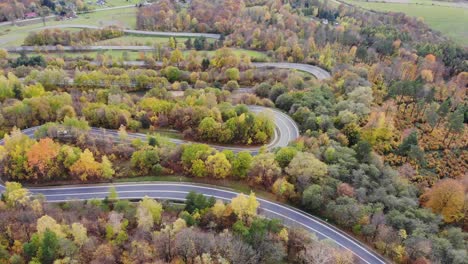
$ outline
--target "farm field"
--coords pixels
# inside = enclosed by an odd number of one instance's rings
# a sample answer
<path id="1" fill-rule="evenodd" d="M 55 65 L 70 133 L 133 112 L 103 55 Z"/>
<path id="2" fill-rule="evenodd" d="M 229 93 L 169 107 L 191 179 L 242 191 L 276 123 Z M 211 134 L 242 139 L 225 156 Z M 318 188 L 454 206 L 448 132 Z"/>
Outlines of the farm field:
<path id="1" fill-rule="evenodd" d="M 468 41 L 468 31 L 466 27 L 468 23 L 468 6 L 461 4 L 456 5 L 456 3 L 425 0 L 376 2 L 370 2 L 351 0 L 343 0 L 347 3 L 371 10 L 389 12 L 402 12 L 408 15 L 421 18 L 431 27 L 435 30 L 439 31 L 461 45 L 467 45 Z"/>
<path id="2" fill-rule="evenodd" d="M 132 7 L 133 8 L 128 8 L 109 10 L 102 11 L 84 14 L 79 15 L 76 19 L 73 19 L 61 21 L 52 21 L 46 22 L 46 26 L 62 25 L 65 24 L 74 25 L 81 24 L 85 25 L 102 26 L 115 25 L 126 28 L 134 29 L 136 25 L 136 13 L 137 9 Z M 42 29 L 44 25 L 41 23 L 23 26 L 6 26 L 0 27 L 0 47 L 18 46 L 22 44 L 25 37 L 32 31 L 37 31 Z"/>

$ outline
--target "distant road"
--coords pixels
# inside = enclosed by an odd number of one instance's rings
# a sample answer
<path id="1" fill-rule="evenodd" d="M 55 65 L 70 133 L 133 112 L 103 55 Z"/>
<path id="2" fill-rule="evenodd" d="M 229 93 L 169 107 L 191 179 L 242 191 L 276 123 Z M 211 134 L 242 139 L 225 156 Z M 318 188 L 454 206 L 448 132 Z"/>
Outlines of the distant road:
<path id="1" fill-rule="evenodd" d="M 23 51 L 28 52 L 32 52 L 41 51 L 46 52 L 69 51 L 73 52 L 74 51 L 94 51 L 117 50 L 140 51 L 151 51 L 155 49 L 150 46 L 64 46 L 60 47 L 54 46 L 18 46 L 20 47 L 15 47 L 5 48 L 9 52 L 19 52 Z M 306 64 L 297 63 L 277 62 L 253 62 L 252 65 L 258 68 L 270 68 L 293 69 L 302 71 L 307 72 L 315 76 L 318 80 L 322 80 L 327 79 L 331 77 L 330 73 L 324 69 L 317 66 Z M 145 61 L 127 61 L 123 63 L 129 66 L 139 66 L 137 67 L 145 66 Z"/>
<path id="2" fill-rule="evenodd" d="M 122 29 L 123 32 L 129 34 L 134 34 L 152 36 L 158 36 L 181 37 L 203 37 L 215 39 L 220 39 L 221 35 L 219 34 L 204 33 L 182 32 L 174 32 L 152 31 L 148 31 L 128 29 Z M 41 29 L 64 28 L 79 28 L 98 29 L 102 29 L 103 27 L 87 25 L 70 25 L 64 24 L 62 25 L 58 25 L 42 27 Z"/>
<path id="3" fill-rule="evenodd" d="M 276 63 L 269 62 L 265 63 L 253 63 L 257 68 L 266 67 L 278 68 L 287 69 L 294 69 L 302 71 L 307 72 L 315 76 L 318 80 L 322 80 L 327 79 L 331 77 L 330 73 L 324 69 L 317 66 L 307 64 L 295 63 L 290 63 L 282 62 Z"/>

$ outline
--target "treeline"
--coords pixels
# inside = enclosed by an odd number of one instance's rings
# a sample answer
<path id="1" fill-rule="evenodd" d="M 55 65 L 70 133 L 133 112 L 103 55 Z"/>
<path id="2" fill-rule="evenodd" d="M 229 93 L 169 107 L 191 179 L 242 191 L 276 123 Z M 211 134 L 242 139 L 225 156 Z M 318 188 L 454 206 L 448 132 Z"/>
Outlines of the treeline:
<path id="1" fill-rule="evenodd" d="M 79 148 L 67 145 L 62 145 L 49 138 L 43 138 L 38 141 L 31 139 L 17 130 L 13 130 L 11 135 L 6 135 L 4 139 L 4 148 L 2 148 L 2 162 L 4 172 L 10 179 L 37 183 L 64 180 L 95 181 L 98 180 L 108 180 L 112 178 L 115 172 L 112 167 L 112 163 L 107 156 L 103 155 L 100 162 L 96 161 L 92 152 L 87 149 L 83 151 Z M 64 127 L 77 120 L 72 120 L 66 119 L 63 124 Z"/>
<path id="2" fill-rule="evenodd" d="M 55 14 L 63 16 L 66 15 L 73 15 L 75 11 L 82 12 L 87 11 L 91 11 L 95 8 L 89 4 L 91 3 L 89 2 L 78 0 L 72 0 L 65 2 L 50 0 L 5 0 L 0 3 L 0 22 L 8 21 L 12 21 L 13 23 L 17 20 L 27 19 L 26 15 L 31 12 L 35 12 L 35 17 L 42 17 L 51 15 L 55 13 Z"/>
<path id="3" fill-rule="evenodd" d="M 63 120 L 64 116 L 75 117 L 75 111 L 72 105 L 72 99 L 70 95 L 66 93 L 52 92 L 46 92 L 44 87 L 40 83 L 29 85 L 22 85 L 20 81 L 13 75 L 9 73 L 8 78 L 0 76 L 0 100 L 2 100 L 2 104 L 0 108 L 0 126 L 3 134 L 4 133 L 14 127 L 23 128 L 42 124 L 46 122 L 57 121 Z"/>
<path id="4" fill-rule="evenodd" d="M 246 106 L 238 106 L 234 107 L 227 103 L 223 103 L 227 98 L 226 93 L 217 89 L 211 88 L 198 91 L 188 91 L 185 99 L 176 99 L 169 100 L 159 99 L 154 95 L 164 94 L 165 90 L 154 88 L 137 104 L 133 104 L 126 95 L 119 91 L 108 93 L 108 100 L 87 103 L 83 107 L 83 114 L 92 126 L 112 128 L 117 129 L 121 126 L 127 126 L 133 130 L 143 129 L 172 128 L 182 132 L 185 138 L 211 142 L 226 143 L 257 144 L 267 143 L 274 133 L 274 126 L 271 120 L 264 115 L 253 115 Z"/>
<path id="5" fill-rule="evenodd" d="M 364 62 L 370 65 L 382 63 L 382 57 L 398 60 L 410 61 L 409 57 L 401 56 L 401 52 L 412 52 L 410 47 L 419 48 L 418 55 L 426 56 L 421 48 L 428 45 L 435 47 L 430 50 L 447 56 L 437 55 L 437 60 L 446 67 L 445 78 L 449 78 L 459 73 L 467 70 L 466 59 L 468 55 L 466 51 L 447 41 L 416 19 L 400 13 L 390 14 L 379 14 L 343 5 L 336 7 L 317 1 L 298 4 L 315 10 L 314 15 L 336 21 L 338 25 L 331 23 L 327 25 L 312 20 L 300 9 L 280 4 L 275 1 L 265 1 L 260 4 L 250 4 L 245 1 L 215 1 L 207 3 L 195 0 L 188 9 L 170 1 L 162 1 L 140 9 L 137 16 L 137 27 L 145 30 L 190 31 L 201 32 L 217 32 L 225 35 L 224 45 L 267 51 L 276 59 L 282 61 L 307 62 L 318 64 L 330 69 L 341 64 L 348 64 Z"/>
<path id="6" fill-rule="evenodd" d="M 353 147 L 342 146 L 338 141 L 323 134 L 315 137 L 305 137 L 291 146 L 279 149 L 273 152 L 261 151 L 255 158 L 245 151 L 235 154 L 229 151 L 217 151 L 207 145 L 199 144 L 191 144 L 175 148 L 160 138 L 148 138 L 147 142 L 137 138 L 129 145 L 130 139 L 122 129 L 119 133 L 117 143 L 109 139 L 116 136 L 103 134 L 100 140 L 89 141 L 90 150 L 108 156 L 117 164 L 123 164 L 130 158 L 133 173 L 137 175 L 158 175 L 162 173 L 183 173 L 192 177 L 220 179 L 241 179 L 256 187 L 272 191 L 280 200 L 288 200 L 315 214 L 321 215 L 329 220 L 363 238 L 380 252 L 398 262 L 406 262 L 436 260 L 443 260 L 448 263 L 462 263 L 466 256 L 466 234 L 457 226 L 464 226 L 464 188 L 461 182 L 453 180 L 442 181 L 426 192 L 420 198 L 426 208 L 419 207 L 418 195 L 420 194 L 411 183 L 401 181 L 396 171 L 384 164 L 365 141 L 360 141 Z M 16 150 L 3 155 L 8 169 L 21 168 L 21 163 L 13 163 L 20 160 L 30 164 L 29 156 L 35 157 L 39 166 L 41 160 L 50 162 L 48 148 L 41 146 L 42 155 L 32 155 L 34 146 L 27 150 L 28 140 L 20 136 L 15 144 L 7 137 L 6 149 Z M 48 135 L 54 135 L 64 128 L 55 129 L 50 126 L 42 131 Z M 121 166 L 115 165 L 116 176 L 128 176 L 127 172 L 120 174 Z M 90 181 L 100 180 L 95 177 L 83 178 L 77 175 L 81 180 Z M 98 172 L 103 164 L 95 161 L 86 164 L 96 164 Z M 50 139 L 44 139 L 35 144 L 51 143 Z M 45 164 L 45 172 L 50 164 L 57 164 L 54 162 Z M 26 156 L 12 158 L 19 153 Z M 83 164 L 78 168 L 89 168 Z M 79 145 L 82 139 L 77 135 Z M 197 220 L 189 217 L 187 221 Z M 456 225 L 448 226 L 443 222 Z M 85 150 L 79 157 L 85 155 Z"/>
<path id="7" fill-rule="evenodd" d="M 200 194 L 190 193 L 183 208 L 178 207 L 146 197 L 137 203 L 119 199 L 116 190 L 111 188 L 108 196 L 105 200 L 74 201 L 57 204 L 45 202 L 39 198 L 29 197 L 30 193 L 19 184 L 14 182 L 8 182 L 1 204 L 2 214 L 0 229 L 0 238 L 15 242 L 3 244 L 0 248 L 0 260 L 9 263 L 42 263 L 46 264 L 62 262 L 103 263 L 183 262 L 188 263 L 270 263 L 274 262 L 293 263 L 308 263 L 318 260 L 327 260 L 328 262 L 353 263 L 353 256 L 320 241 L 307 231 L 297 228 L 288 229 L 277 220 L 268 220 L 257 215 L 258 201 L 253 193 L 248 196 L 242 194 L 235 197 L 227 204 L 213 198 L 207 198 Z M 28 222 L 23 218 L 28 215 Z"/>
<path id="8" fill-rule="evenodd" d="M 24 39 L 24 45 L 29 46 L 59 45 L 70 46 L 91 44 L 98 41 L 110 39 L 120 37 L 124 34 L 122 30 L 116 27 L 107 27 L 100 29 L 83 29 L 77 32 L 68 30 L 54 29 L 47 29 L 35 32 L 30 32 L 28 36 Z"/>
<path id="9" fill-rule="evenodd" d="M 40 1 L 36 0 L 10 0 L 6 1 L 2 1 L 0 4 L 0 22 L 9 21 L 14 21 L 18 19 L 24 19 L 27 12 L 34 11 L 37 6 L 40 6 Z"/>

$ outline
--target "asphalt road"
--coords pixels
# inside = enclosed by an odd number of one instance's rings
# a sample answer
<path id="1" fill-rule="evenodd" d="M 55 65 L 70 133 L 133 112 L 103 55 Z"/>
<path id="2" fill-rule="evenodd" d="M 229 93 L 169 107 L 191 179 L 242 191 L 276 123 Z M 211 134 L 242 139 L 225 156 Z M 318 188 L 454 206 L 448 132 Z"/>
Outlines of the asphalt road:
<path id="1" fill-rule="evenodd" d="M 306 64 L 297 63 L 277 62 L 252 62 L 252 65 L 258 68 L 270 68 L 289 69 L 293 69 L 303 71 L 311 74 L 315 76 L 318 80 L 322 80 L 327 79 L 331 77 L 330 73 L 326 70 L 317 66 Z M 151 51 L 155 49 L 150 46 L 61 46 L 60 51 L 86 51 L 117 50 L 140 51 Z M 31 52 L 41 51 L 50 52 L 59 51 L 58 48 L 57 46 L 21 46 L 17 47 L 10 47 L 5 49 L 9 52 L 22 52 L 20 51 Z M 125 61 L 124 64 L 128 66 L 133 66 L 140 67 L 145 66 L 145 61 Z"/>
<path id="2" fill-rule="evenodd" d="M 239 193 L 228 190 L 209 186 L 184 183 L 128 183 L 122 184 L 83 185 L 54 187 L 28 188 L 32 194 L 40 194 L 45 197 L 48 202 L 60 202 L 74 200 L 86 200 L 95 198 L 102 199 L 108 195 L 109 187 L 115 186 L 121 199 L 138 199 L 147 196 L 157 199 L 183 201 L 188 193 L 192 191 L 224 200 L 229 201 Z M 318 238 L 331 240 L 341 248 L 352 251 L 357 263 L 377 264 L 386 263 L 384 259 L 361 243 L 329 224 L 300 210 L 278 203 L 262 199 L 258 199 L 260 203 L 259 213 L 269 218 L 281 219 L 286 225 L 301 227 L 316 234 Z M 271 148 L 286 145 L 299 136 L 299 131 L 294 121 L 288 116 L 278 110 L 257 106 L 249 106 L 250 110 L 257 113 L 265 112 L 274 118 L 276 126 L 274 139 L 266 147 Z M 118 131 L 93 128 L 89 131 L 96 136 L 118 138 Z M 234 151 L 247 150 L 254 154 L 258 153 L 259 147 L 252 147 L 248 148 L 225 146 L 211 145 L 219 150 L 230 149 Z M 32 127 L 21 131 L 32 138 L 38 127 Z M 147 135 L 138 133 L 128 133 L 129 138 L 139 138 L 146 139 Z M 177 144 L 187 143 L 187 141 L 172 139 L 170 140 Z M 0 184 L 0 192 L 4 191 L 4 186 Z M 0 145 L 4 142 L 2 138 Z"/>
<path id="3" fill-rule="evenodd" d="M 113 185 L 108 184 L 100 185 L 83 185 L 58 187 L 28 188 L 34 194 L 42 194 L 48 202 L 57 202 L 73 200 L 83 200 L 106 197 L 110 186 L 115 186 L 120 198 L 125 199 L 139 199 L 146 195 L 155 199 L 176 200 L 183 201 L 188 193 L 192 191 L 227 201 L 231 200 L 238 193 L 220 188 L 183 183 L 156 183 L 134 184 L 129 183 Z M 267 217 L 280 219 L 288 226 L 298 226 L 314 233 L 321 239 L 329 239 L 344 249 L 350 250 L 354 255 L 357 263 L 387 263 L 384 259 L 356 240 L 334 227 L 306 213 L 282 204 L 262 199 L 258 199 L 260 203 L 259 213 Z M 273 139 L 266 147 L 270 149 L 285 146 L 299 136 L 299 130 L 296 123 L 288 116 L 278 110 L 255 106 L 250 106 L 251 111 L 257 112 L 265 112 L 273 117 L 276 126 Z M 305 64 L 287 63 L 252 63 L 257 67 L 296 69 L 310 73 L 320 80 L 330 78 L 330 74 L 319 67 Z M 133 30 L 124 30 L 125 33 L 151 35 L 156 36 L 193 37 L 202 36 L 219 39 L 219 35 L 215 34 L 195 33 L 184 33 L 152 32 Z M 246 150 L 254 154 L 258 153 L 259 147 L 243 147 L 211 145 L 219 150 L 228 149 L 235 151 Z M 104 136 L 118 137 L 118 133 L 114 130 L 107 130 L 99 128 L 92 128 L 90 132 L 97 136 Z M 21 131 L 32 138 L 38 127 L 33 127 Z M 146 139 L 147 135 L 138 133 L 128 133 L 129 138 L 141 138 Z M 188 142 L 183 140 L 171 139 L 175 144 L 182 144 Z M 57 27 L 74 27 L 74 25 L 61 25 Z M 4 186 L 0 184 L 0 192 L 4 191 Z M 94 49 L 104 49 L 107 47 L 94 47 Z M 83 28 L 83 26 L 75 25 L 75 27 Z M 90 26 L 84 26 L 90 28 L 98 28 Z M 2 138 L 0 145 L 4 144 Z"/>
<path id="4" fill-rule="evenodd" d="M 203 37 L 215 39 L 219 39 L 221 34 L 204 33 L 182 32 L 174 32 L 152 31 L 148 31 L 128 29 L 122 29 L 123 32 L 127 34 L 132 34 L 152 36 L 159 36 L 182 37 Z M 75 28 L 102 29 L 103 27 L 89 25 L 73 24 L 64 24 L 60 25 L 57 25 L 41 27 L 40 29 L 67 28 Z"/>
<path id="5" fill-rule="evenodd" d="M 65 186 L 57 187 L 28 188 L 32 194 L 42 194 L 48 202 L 58 202 L 74 200 L 86 200 L 96 198 L 102 199 L 106 197 L 110 186 L 115 186 L 120 198 L 125 199 L 138 199 L 147 196 L 157 199 L 170 200 L 184 200 L 187 194 L 192 191 L 224 200 L 229 201 L 239 193 L 229 190 L 208 186 L 185 183 L 141 183 L 115 184 Z M 361 243 L 331 225 L 297 209 L 278 203 L 262 199 L 258 199 L 260 203 L 259 213 L 267 217 L 279 219 L 289 226 L 301 227 L 316 234 L 321 239 L 329 239 L 342 248 L 351 251 L 356 259 L 356 263 L 387 263 L 378 254 L 374 253 Z M 275 136 L 267 147 L 272 148 L 286 145 L 299 136 L 299 131 L 294 121 L 288 116 L 278 110 L 257 106 L 249 106 L 250 110 L 257 113 L 264 112 L 273 117 L 276 125 Z M 98 128 L 91 128 L 90 133 L 96 136 L 118 138 L 117 131 Z M 230 149 L 234 151 L 247 150 L 254 154 L 258 153 L 259 147 L 252 147 L 248 148 L 212 145 L 219 150 Z M 38 127 L 32 127 L 21 131 L 28 136 L 33 138 Z M 128 133 L 129 138 L 139 138 L 146 139 L 147 135 L 138 133 Z M 187 143 L 187 141 L 171 139 L 176 144 Z M 4 186 L 0 184 L 0 192 L 4 191 Z M 2 138 L 0 145 L 4 143 Z"/>
<path id="6" fill-rule="evenodd" d="M 307 72 L 315 76 L 318 80 L 322 80 L 330 78 L 331 76 L 329 72 L 317 66 L 307 64 L 295 63 L 291 63 L 281 62 L 275 63 L 268 62 L 264 63 L 252 63 L 258 68 L 263 68 L 261 67 L 272 68 L 293 69 L 299 70 L 302 71 Z"/>
<path id="7" fill-rule="evenodd" d="M 41 195 L 49 202 L 60 202 L 74 200 L 87 200 L 95 198 L 102 199 L 108 195 L 109 187 L 114 186 L 121 199 L 139 199 L 145 196 L 157 199 L 166 200 L 175 200 L 184 201 L 187 194 L 192 191 L 208 196 L 212 196 L 225 201 L 229 201 L 239 194 L 231 190 L 202 185 L 198 185 L 187 183 L 128 183 L 124 184 L 83 185 L 58 187 L 29 188 L 31 193 Z M 283 204 L 258 198 L 260 204 L 259 209 L 259 213 L 266 217 L 282 220 L 285 225 L 293 227 L 300 227 L 316 234 L 319 239 L 327 239 L 333 242 L 338 246 L 344 249 L 351 251 L 355 257 L 356 263 L 379 264 L 387 262 L 378 255 L 374 253 L 361 243 L 329 224 L 297 209 L 287 206 Z M 4 187 L 0 185 L 0 190 Z"/>
<path id="8" fill-rule="evenodd" d="M 298 126 L 292 118 L 280 111 L 276 109 L 259 106 L 253 106 L 248 106 L 251 111 L 257 114 L 261 113 L 265 114 L 271 118 L 276 126 L 272 140 L 265 147 L 270 150 L 277 147 L 285 147 L 292 141 L 298 138 L 300 134 Z M 110 129 L 92 127 L 88 133 L 94 137 L 106 139 L 107 138 L 119 139 L 118 131 Z M 247 151 L 254 155 L 257 154 L 262 146 L 257 146 L 251 147 L 247 146 L 243 147 L 242 146 L 222 145 L 211 144 L 209 145 L 219 150 L 231 150 L 234 152 Z M 139 133 L 130 133 L 129 131 L 128 136 L 129 140 L 138 139 L 146 140 L 149 136 L 147 134 Z M 22 133 L 32 138 L 33 138 L 36 130 L 40 128 L 40 125 L 22 130 Z M 169 141 L 177 145 L 190 143 L 190 141 L 178 139 L 169 138 Z M 3 139 L 1 139 L 0 144 L 3 144 Z"/>

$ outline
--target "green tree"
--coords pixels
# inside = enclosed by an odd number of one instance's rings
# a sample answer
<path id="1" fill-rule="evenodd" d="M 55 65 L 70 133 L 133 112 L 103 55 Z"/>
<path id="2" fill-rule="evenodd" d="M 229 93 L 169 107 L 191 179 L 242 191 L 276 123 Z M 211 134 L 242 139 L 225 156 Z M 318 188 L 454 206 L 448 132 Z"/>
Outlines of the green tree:
<path id="1" fill-rule="evenodd" d="M 158 166 L 159 168 L 160 159 L 158 150 L 154 147 L 146 147 L 142 149 L 137 151 L 132 154 L 131 161 L 132 167 L 136 169 L 138 174 L 143 175 L 148 175 L 151 173 L 158 173 L 159 171 Z"/>
<path id="2" fill-rule="evenodd" d="M 310 183 L 318 183 L 322 181 L 328 171 L 328 166 L 324 163 L 316 158 L 314 154 L 302 152 L 299 152 L 291 161 L 285 171 L 290 175 L 296 177 L 302 186 L 306 186 Z"/>
<path id="3" fill-rule="evenodd" d="M 174 82 L 180 80 L 181 74 L 182 74 L 179 68 L 173 66 L 169 66 L 164 69 L 165 78 L 166 77 L 170 82 Z"/>
<path id="4" fill-rule="evenodd" d="M 36 233 L 34 234 L 33 234 L 29 242 L 23 244 L 23 251 L 26 257 L 30 259 L 31 259 L 36 256 L 41 246 L 41 240 L 38 234 Z"/>
<path id="5" fill-rule="evenodd" d="M 248 152 L 247 151 L 243 151 L 238 153 L 237 153 L 236 157 L 233 159 L 232 164 L 232 175 L 235 177 L 241 178 L 242 179 L 246 177 L 249 170 L 250 170 L 252 163 L 253 159 L 252 155 Z"/>
<path id="6" fill-rule="evenodd" d="M 417 131 L 413 131 L 405 138 L 404 138 L 402 142 L 399 146 L 398 150 L 398 154 L 402 155 L 403 156 L 407 156 L 410 151 L 412 146 L 417 146 L 418 144 L 418 138 Z"/>
<path id="7" fill-rule="evenodd" d="M 230 80 L 234 80 L 236 81 L 240 79 L 240 74 L 239 69 L 235 68 L 230 68 L 225 71 L 225 73 L 226 77 Z"/>
<path id="8" fill-rule="evenodd" d="M 309 186 L 308 186 L 303 193 L 302 198 L 302 205 L 308 209 L 309 210 L 317 212 L 324 204 L 325 201 L 322 187 L 319 185 L 314 184 Z"/>
<path id="9" fill-rule="evenodd" d="M 185 210 L 190 213 L 192 213 L 196 211 L 196 210 L 201 211 L 205 209 L 213 207 L 216 201 L 214 197 L 210 197 L 208 198 L 202 194 L 199 194 L 195 192 L 190 192 L 186 197 L 185 205 L 186 204 Z"/>
<path id="10" fill-rule="evenodd" d="M 199 159 L 204 160 L 210 155 L 214 152 L 214 149 L 209 146 L 205 144 L 191 144 L 187 145 L 184 145 L 182 154 L 181 159 L 183 165 L 185 170 L 189 171 L 192 165 L 192 161 Z"/>
<path id="11" fill-rule="evenodd" d="M 277 161 L 281 168 L 284 168 L 288 166 L 291 161 L 297 153 L 297 151 L 295 148 L 291 147 L 284 147 L 280 149 L 275 153 L 275 160 Z"/>
<path id="12" fill-rule="evenodd" d="M 464 120 L 465 110 L 463 105 L 462 105 L 457 108 L 457 110 L 453 112 L 448 115 L 448 123 L 447 127 L 448 127 L 447 133 L 444 139 L 444 143 L 446 138 L 449 138 L 449 134 L 452 133 L 452 135 L 449 140 L 447 146 L 448 147 L 450 146 L 455 136 L 455 134 L 459 134 L 462 135 L 465 127 Z"/>
<path id="13" fill-rule="evenodd" d="M 237 81 L 233 80 L 231 80 L 226 83 L 226 85 L 222 88 L 231 92 L 232 92 L 239 89 L 239 85 Z"/>
<path id="14" fill-rule="evenodd" d="M 58 257 L 59 245 L 59 241 L 57 235 L 52 231 L 48 229 L 44 232 L 42 242 L 38 252 L 39 259 L 41 260 L 41 263 L 48 264 L 52 264 L 57 257 Z"/>

